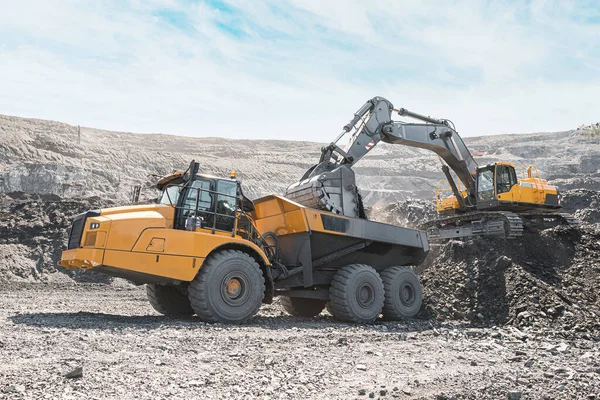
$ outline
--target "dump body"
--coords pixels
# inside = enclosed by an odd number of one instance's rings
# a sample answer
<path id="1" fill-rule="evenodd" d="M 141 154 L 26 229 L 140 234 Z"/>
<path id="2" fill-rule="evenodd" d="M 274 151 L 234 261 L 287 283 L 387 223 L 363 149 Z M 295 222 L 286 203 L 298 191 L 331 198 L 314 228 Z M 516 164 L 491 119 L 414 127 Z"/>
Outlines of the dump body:
<path id="1" fill-rule="evenodd" d="M 306 268 L 308 264 L 317 269 L 332 269 L 354 263 L 368 264 L 376 269 L 380 269 L 394 265 L 418 265 L 423 261 L 429 249 L 426 236 L 422 231 L 380 223 L 363 219 L 346 217 L 325 211 L 308 208 L 281 196 L 271 195 L 254 201 L 255 207 L 255 223 L 260 232 L 276 232 L 280 244 L 283 264 L 290 266 L 302 265 Z"/>

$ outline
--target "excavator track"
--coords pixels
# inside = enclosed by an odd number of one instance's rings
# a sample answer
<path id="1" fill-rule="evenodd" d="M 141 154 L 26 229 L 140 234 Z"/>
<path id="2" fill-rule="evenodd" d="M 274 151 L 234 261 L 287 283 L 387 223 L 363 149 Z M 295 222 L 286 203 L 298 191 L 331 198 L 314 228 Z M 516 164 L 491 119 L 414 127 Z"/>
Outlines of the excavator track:
<path id="1" fill-rule="evenodd" d="M 580 224 L 572 215 L 564 213 L 533 213 L 518 215 L 512 212 L 500 211 L 488 211 L 486 212 L 475 212 L 433 220 L 421 224 L 419 228 L 427 231 L 430 240 L 437 241 L 460 238 L 466 238 L 478 236 L 497 236 L 512 239 L 522 236 L 524 229 L 534 232 L 558 226 L 576 227 Z"/>
<path id="2" fill-rule="evenodd" d="M 433 241 L 439 241 L 460 238 L 466 238 L 478 236 L 490 236 L 501 237 L 512 239 L 522 236 L 523 230 L 523 220 L 515 213 L 503 211 L 484 211 L 480 212 L 473 212 L 429 221 L 420 225 L 419 229 L 427 230 L 428 238 Z"/>
<path id="3" fill-rule="evenodd" d="M 565 213 L 528 213 L 521 216 L 523 218 L 525 227 L 529 231 L 539 231 L 557 226 L 561 226 L 574 227 L 579 225 L 579 222 L 572 215 Z"/>

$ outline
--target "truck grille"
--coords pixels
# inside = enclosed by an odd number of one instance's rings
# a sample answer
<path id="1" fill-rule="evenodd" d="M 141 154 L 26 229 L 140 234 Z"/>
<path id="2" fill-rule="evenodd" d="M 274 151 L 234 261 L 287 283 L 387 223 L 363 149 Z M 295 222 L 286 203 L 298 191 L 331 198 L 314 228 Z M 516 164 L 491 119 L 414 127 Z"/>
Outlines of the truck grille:
<path id="1" fill-rule="evenodd" d="M 72 224 L 69 236 L 68 245 L 67 249 L 72 249 L 80 247 L 81 240 L 85 224 L 86 214 L 81 214 L 76 216 Z"/>
<path id="2" fill-rule="evenodd" d="M 81 214 L 77 215 L 74 219 L 70 230 L 67 249 L 73 249 L 81 247 L 81 241 L 84 230 L 87 217 L 93 217 L 101 215 L 100 211 L 96 210 L 91 210 Z"/>

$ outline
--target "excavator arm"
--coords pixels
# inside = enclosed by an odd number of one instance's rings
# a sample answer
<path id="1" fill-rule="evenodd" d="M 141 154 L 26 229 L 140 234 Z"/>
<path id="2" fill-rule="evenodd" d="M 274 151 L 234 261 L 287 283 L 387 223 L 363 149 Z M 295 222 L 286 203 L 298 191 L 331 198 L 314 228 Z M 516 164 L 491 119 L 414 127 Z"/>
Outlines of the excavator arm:
<path id="1" fill-rule="evenodd" d="M 363 217 L 362 204 L 355 182 L 354 172 L 351 168 L 381 141 L 388 143 L 427 149 L 436 153 L 445 163 L 443 169 L 462 209 L 469 206 L 458 189 L 448 169 L 451 168 L 467 189 L 467 199 L 475 194 L 475 173 L 478 166 L 463 141 L 449 121 L 432 118 L 411 112 L 403 108 L 395 109 L 391 102 L 381 97 L 375 97 L 366 102 L 357 112 L 334 141 L 323 148 L 319 163 L 308 170 L 302 178 L 300 182 L 289 187 L 286 193 L 287 197 L 309 207 L 324 209 L 352 217 Z M 394 111 L 403 116 L 418 119 L 424 123 L 408 123 L 391 120 Z M 338 144 L 347 133 L 351 135 L 348 145 L 343 150 Z"/>

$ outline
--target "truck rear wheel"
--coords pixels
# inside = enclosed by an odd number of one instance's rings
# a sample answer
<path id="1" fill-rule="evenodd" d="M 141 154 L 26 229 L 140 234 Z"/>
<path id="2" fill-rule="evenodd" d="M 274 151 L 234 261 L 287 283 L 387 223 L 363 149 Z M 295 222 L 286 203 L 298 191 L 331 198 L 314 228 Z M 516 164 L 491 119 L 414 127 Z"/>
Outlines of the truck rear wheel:
<path id="1" fill-rule="evenodd" d="M 322 312 L 325 307 L 327 300 L 314 299 L 310 298 L 306 298 L 292 297 L 282 296 L 281 301 L 282 305 L 286 312 L 293 316 L 310 318 L 318 315 Z"/>
<path id="2" fill-rule="evenodd" d="M 331 310 L 334 316 L 342 321 L 358 323 L 371 323 L 378 317 L 382 310 L 384 299 L 384 289 L 382 281 L 377 271 L 368 265 L 358 264 L 354 264 L 343 267 L 335 274 L 330 287 L 330 302 Z"/>
<path id="3" fill-rule="evenodd" d="M 150 303 L 155 310 L 163 315 L 176 317 L 179 316 L 190 316 L 194 314 L 194 311 L 191 306 L 188 297 L 187 292 L 185 287 L 181 285 L 170 285 L 146 284 L 146 290 L 147 296 Z"/>
<path id="4" fill-rule="evenodd" d="M 385 319 L 392 320 L 399 320 L 414 317 L 419 313 L 423 299 L 422 292 L 422 287 L 418 277 L 412 269 L 399 267 L 392 267 L 385 270 L 381 273 L 385 291 L 385 300 L 383 310 L 383 315 Z"/>
<path id="5" fill-rule="evenodd" d="M 254 316 L 262 304 L 265 290 L 265 284 L 262 272 L 257 262 L 248 254 L 238 250 L 223 250 L 210 255 L 204 262 L 197 275 L 188 287 L 189 297 L 192 308 L 201 319 L 208 322 L 220 322 L 234 324 L 244 323 Z"/>

